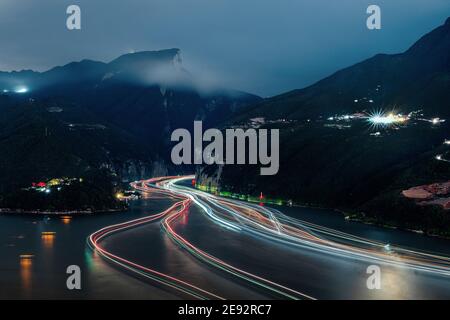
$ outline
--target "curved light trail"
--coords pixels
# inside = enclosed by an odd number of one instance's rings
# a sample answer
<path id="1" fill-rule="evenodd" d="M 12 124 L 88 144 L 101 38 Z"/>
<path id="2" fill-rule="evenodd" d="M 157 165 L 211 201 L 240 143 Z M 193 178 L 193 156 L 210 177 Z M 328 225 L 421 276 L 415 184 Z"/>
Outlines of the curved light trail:
<path id="1" fill-rule="evenodd" d="M 377 262 L 398 267 L 408 268 L 450 276 L 450 258 L 445 256 L 408 249 L 362 238 L 286 216 L 277 210 L 232 199 L 226 199 L 203 192 L 174 184 L 181 179 L 174 179 L 162 183 L 163 187 L 182 195 L 186 193 L 194 199 L 201 199 L 202 209 L 209 215 L 215 215 L 213 220 L 220 224 L 226 222 L 223 226 L 242 231 L 276 241 L 329 254 L 337 255 L 345 258 L 358 259 L 365 261 Z M 192 177 L 180 178 L 183 179 L 192 179 Z M 217 210 L 211 210 L 212 206 Z"/>
<path id="2" fill-rule="evenodd" d="M 450 257 L 403 248 L 359 237 L 287 216 L 275 209 L 232 199 L 224 198 L 177 184 L 179 181 L 194 179 L 193 175 L 183 177 L 163 177 L 132 183 L 131 186 L 144 194 L 149 194 L 153 197 L 161 196 L 170 197 L 176 201 L 171 207 L 161 213 L 104 228 L 91 235 L 88 240 L 90 246 L 102 256 L 115 264 L 199 299 L 223 299 L 219 295 L 205 290 L 188 282 L 140 265 L 113 254 L 102 247 L 101 242 L 105 237 L 118 232 L 156 221 L 160 221 L 162 228 L 171 239 L 199 260 L 260 288 L 282 298 L 295 299 L 314 299 L 313 297 L 236 267 L 204 251 L 175 231 L 175 224 L 182 216 L 189 213 L 189 205 L 196 204 L 212 222 L 233 232 L 244 232 L 252 236 L 267 239 L 292 246 L 304 248 L 318 252 L 346 258 L 375 262 L 398 267 L 450 276 Z"/>
<path id="3" fill-rule="evenodd" d="M 118 224 L 105 227 L 88 236 L 88 245 L 100 255 L 111 262 L 132 272 L 168 286 L 195 298 L 202 299 L 223 299 L 222 297 L 202 289 L 187 282 L 138 264 L 118 256 L 107 250 L 101 245 L 101 241 L 108 236 L 132 228 L 156 221 L 174 212 L 178 214 L 184 212 L 188 209 L 190 201 L 181 199 L 166 210 L 160 213 Z M 136 183 L 135 188 L 145 192 L 145 189 L 140 187 Z M 160 179 L 152 179 L 147 182 L 155 182 Z"/>

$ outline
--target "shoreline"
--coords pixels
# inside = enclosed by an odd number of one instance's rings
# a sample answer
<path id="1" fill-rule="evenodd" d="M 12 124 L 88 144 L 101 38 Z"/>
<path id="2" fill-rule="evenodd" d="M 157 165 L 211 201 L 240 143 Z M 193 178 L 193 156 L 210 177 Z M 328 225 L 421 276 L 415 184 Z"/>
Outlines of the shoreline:
<path id="1" fill-rule="evenodd" d="M 359 216 L 355 217 L 355 214 L 351 214 L 343 212 L 339 212 L 344 215 L 344 217 L 347 221 L 359 223 L 363 224 L 368 225 L 376 226 L 385 229 L 393 229 L 395 230 L 408 232 L 427 237 L 433 238 L 437 238 L 445 240 L 450 240 L 450 236 L 444 236 L 446 235 L 428 233 L 423 230 L 413 229 L 404 228 L 400 226 L 395 226 L 383 224 L 382 222 L 372 221 L 370 219 L 366 219 L 362 218 Z"/>
<path id="2" fill-rule="evenodd" d="M 0 214 L 11 215 L 19 215 L 42 216 L 48 215 L 55 216 L 84 216 L 96 214 L 107 214 L 120 212 L 124 211 L 128 211 L 128 208 L 97 210 L 81 210 L 59 211 L 32 210 L 13 209 L 5 208 L 0 208 Z"/>
<path id="3" fill-rule="evenodd" d="M 423 236 L 433 238 L 437 238 L 446 240 L 450 240 L 450 236 L 447 236 L 439 234 L 434 234 L 428 233 L 423 230 L 406 228 L 396 225 L 391 225 L 385 224 L 381 221 L 374 221 L 369 218 L 363 216 L 362 212 L 350 213 L 343 210 L 344 209 L 329 208 L 321 206 L 310 206 L 302 204 L 294 204 L 292 207 L 308 208 L 313 209 L 319 209 L 328 210 L 343 216 L 346 221 L 358 223 L 379 227 L 385 229 L 390 229 L 412 233 Z"/>
<path id="4" fill-rule="evenodd" d="M 296 207 L 310 209 L 314 209 L 327 210 L 332 211 L 343 216 L 346 221 L 358 223 L 379 227 L 385 229 L 390 229 L 412 233 L 423 236 L 432 238 L 436 238 L 446 240 L 450 240 L 450 236 L 447 236 L 439 234 L 434 234 L 428 233 L 423 230 L 416 230 L 400 227 L 402 226 L 394 226 L 381 223 L 383 222 L 372 221 L 368 218 L 364 218 L 361 212 L 351 213 L 344 211 L 344 209 L 331 208 L 315 204 L 294 203 L 290 206 L 285 204 L 268 204 L 270 205 L 274 205 L 282 207 Z M 253 202 L 246 200 L 238 199 L 238 200 L 246 202 Z M 214 194 L 214 193 L 202 190 L 200 190 L 207 193 Z M 223 196 L 227 198 L 236 199 L 232 197 Z M 200 189 L 196 188 L 194 189 L 198 190 Z"/>

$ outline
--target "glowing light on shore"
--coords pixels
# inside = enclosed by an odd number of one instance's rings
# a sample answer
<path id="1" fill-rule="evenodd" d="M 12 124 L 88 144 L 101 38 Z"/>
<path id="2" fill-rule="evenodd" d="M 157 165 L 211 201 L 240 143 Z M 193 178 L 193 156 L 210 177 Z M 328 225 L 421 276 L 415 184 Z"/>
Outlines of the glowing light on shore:
<path id="1" fill-rule="evenodd" d="M 442 123 L 446 121 L 443 119 L 441 119 L 437 117 L 430 120 L 430 121 L 433 125 L 437 125 Z"/>
<path id="2" fill-rule="evenodd" d="M 20 259 L 23 260 L 29 260 L 34 258 L 34 255 L 30 254 L 22 254 L 21 256 L 20 254 Z"/>
<path id="3" fill-rule="evenodd" d="M 116 199 L 121 200 L 124 198 L 124 194 L 121 192 L 117 192 L 115 195 Z"/>

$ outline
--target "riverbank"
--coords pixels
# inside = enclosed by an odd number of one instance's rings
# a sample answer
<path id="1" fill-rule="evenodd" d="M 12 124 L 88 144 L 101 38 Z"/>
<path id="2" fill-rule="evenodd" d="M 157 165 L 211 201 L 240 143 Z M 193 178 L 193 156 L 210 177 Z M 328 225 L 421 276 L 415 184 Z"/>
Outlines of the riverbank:
<path id="1" fill-rule="evenodd" d="M 220 192 L 218 195 L 222 197 L 253 203 L 260 203 L 270 205 L 293 207 L 312 209 L 328 210 L 340 215 L 347 221 L 360 223 L 366 225 L 370 225 L 386 229 L 391 229 L 408 232 L 431 238 L 437 238 L 445 240 L 450 240 L 450 235 L 443 233 L 436 233 L 418 229 L 406 228 L 400 225 L 387 224 L 386 222 L 375 217 L 366 215 L 362 212 L 354 212 L 350 213 L 347 209 L 340 209 L 332 208 L 316 204 L 301 203 L 297 203 L 289 200 L 264 198 L 253 197 L 246 195 L 240 195 L 235 193 L 225 192 Z M 219 192 L 209 190 L 206 188 L 200 188 L 196 186 L 196 189 L 211 194 L 216 194 Z"/>
<path id="2" fill-rule="evenodd" d="M 405 228 L 400 225 L 391 225 L 384 223 L 381 219 L 381 221 L 373 217 L 368 217 L 361 213 L 351 213 L 353 214 L 342 212 L 344 215 L 346 220 L 353 222 L 361 223 L 367 225 L 371 225 L 387 229 L 392 229 L 410 232 L 428 237 L 437 238 L 446 240 L 450 240 L 450 235 L 439 233 L 428 232 L 424 230 L 419 229 L 415 229 Z"/>
<path id="3" fill-rule="evenodd" d="M 8 208 L 0 208 L 0 214 L 8 214 L 15 215 L 13 214 L 22 215 L 42 215 L 65 216 L 87 215 L 100 214 L 105 214 L 121 212 L 129 210 L 126 208 L 109 209 L 101 210 L 81 210 L 59 211 L 35 210 L 10 209 Z"/>

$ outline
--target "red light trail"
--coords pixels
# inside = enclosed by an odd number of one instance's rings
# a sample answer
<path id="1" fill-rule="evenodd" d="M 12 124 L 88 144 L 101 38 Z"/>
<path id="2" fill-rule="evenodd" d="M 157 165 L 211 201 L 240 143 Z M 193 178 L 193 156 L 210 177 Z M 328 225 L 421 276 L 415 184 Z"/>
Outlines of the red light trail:
<path id="1" fill-rule="evenodd" d="M 193 180 L 192 176 L 184 177 L 161 177 L 132 183 L 131 187 L 152 198 L 171 198 L 176 202 L 165 211 L 142 218 L 106 227 L 92 234 L 88 240 L 89 245 L 108 261 L 140 275 L 166 285 L 198 299 L 223 299 L 220 294 L 207 291 L 188 282 L 138 264 L 120 257 L 105 249 L 101 243 L 104 237 L 145 224 L 159 221 L 163 229 L 172 240 L 199 260 L 272 294 L 281 298 L 298 299 L 315 299 L 311 296 L 234 266 L 218 258 L 196 246 L 174 230 L 176 223 L 183 222 L 189 214 L 189 206 L 196 205 L 213 222 L 227 229 L 239 232 L 244 232 L 253 236 L 267 239 L 295 247 L 295 246 L 341 257 L 381 263 L 398 267 L 439 274 L 446 276 L 450 276 L 450 258 L 439 255 L 407 249 L 366 239 L 289 217 L 275 209 L 232 199 L 227 199 L 176 184 L 182 180 Z"/>

